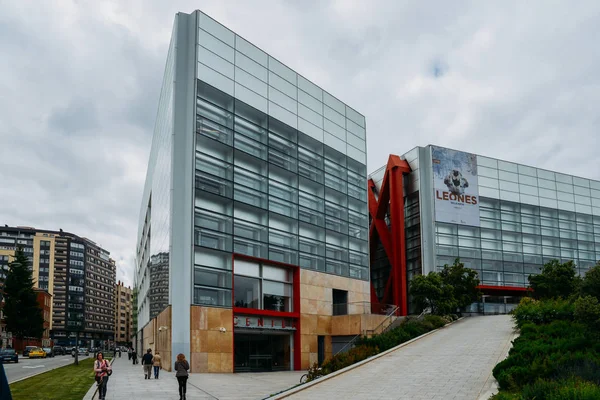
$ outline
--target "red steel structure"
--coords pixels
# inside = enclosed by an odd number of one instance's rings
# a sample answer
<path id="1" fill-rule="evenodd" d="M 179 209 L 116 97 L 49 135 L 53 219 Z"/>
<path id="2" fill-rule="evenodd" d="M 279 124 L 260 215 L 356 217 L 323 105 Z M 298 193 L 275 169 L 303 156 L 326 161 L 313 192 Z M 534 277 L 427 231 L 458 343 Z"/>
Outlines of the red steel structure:
<path id="1" fill-rule="evenodd" d="M 390 155 L 381 186 L 378 191 L 373 180 L 369 178 L 368 185 L 368 202 L 371 224 L 369 233 L 371 262 L 377 250 L 378 239 L 381 243 L 390 262 L 391 268 L 386 284 L 383 299 L 378 299 L 373 285 L 371 282 L 371 304 L 376 307 L 380 304 L 392 304 L 398 306 L 398 314 L 404 316 L 408 314 L 406 256 L 405 235 L 404 206 L 403 175 L 412 172 L 407 162 L 396 155 Z M 386 217 L 389 217 L 390 228 L 386 222 Z"/>

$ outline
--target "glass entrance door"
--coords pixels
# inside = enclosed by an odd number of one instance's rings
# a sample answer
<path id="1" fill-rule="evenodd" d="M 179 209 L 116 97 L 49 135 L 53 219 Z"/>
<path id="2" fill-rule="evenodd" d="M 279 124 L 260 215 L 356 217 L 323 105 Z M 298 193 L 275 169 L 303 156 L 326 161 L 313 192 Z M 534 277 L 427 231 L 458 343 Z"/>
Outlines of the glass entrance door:
<path id="1" fill-rule="evenodd" d="M 290 370 L 291 355 L 290 340 L 290 334 L 239 333 L 234 333 L 234 368 L 235 372 L 254 372 L 281 371 Z"/>

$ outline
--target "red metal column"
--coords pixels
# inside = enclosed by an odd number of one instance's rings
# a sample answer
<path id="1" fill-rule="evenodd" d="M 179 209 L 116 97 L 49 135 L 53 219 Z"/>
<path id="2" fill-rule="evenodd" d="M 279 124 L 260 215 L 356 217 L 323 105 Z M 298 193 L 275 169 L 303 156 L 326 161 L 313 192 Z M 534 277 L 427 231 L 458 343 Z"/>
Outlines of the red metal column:
<path id="1" fill-rule="evenodd" d="M 391 176 L 390 183 L 390 211 L 392 236 L 393 258 L 392 264 L 394 284 L 394 304 L 399 306 L 401 315 L 407 315 L 408 311 L 407 304 L 407 286 L 405 236 L 404 205 L 403 186 L 402 171 L 398 168 L 393 168 L 390 172 Z"/>
<path id="2" fill-rule="evenodd" d="M 398 306 L 400 315 L 407 315 L 408 311 L 407 302 L 407 283 L 404 212 L 403 174 L 411 172 L 408 162 L 395 155 L 390 155 L 384 177 L 376 199 L 375 195 L 377 191 L 375 183 L 370 179 L 368 184 L 369 190 L 368 196 L 369 210 L 372 220 L 369 234 L 370 240 L 371 262 L 377 247 L 377 239 L 381 242 L 390 263 L 391 269 L 385 288 L 382 301 L 384 304 L 390 302 Z M 388 229 L 385 219 L 388 209 L 388 205 L 392 229 Z M 371 284 L 371 294 L 372 302 L 379 301 Z"/>

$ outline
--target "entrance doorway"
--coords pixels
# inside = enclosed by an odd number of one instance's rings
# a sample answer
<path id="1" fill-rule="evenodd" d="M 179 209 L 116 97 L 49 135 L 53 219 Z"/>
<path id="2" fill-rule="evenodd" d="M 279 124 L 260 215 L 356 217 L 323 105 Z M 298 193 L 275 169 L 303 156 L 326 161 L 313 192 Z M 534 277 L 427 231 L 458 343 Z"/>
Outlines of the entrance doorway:
<path id="1" fill-rule="evenodd" d="M 292 335 L 289 333 L 276 334 L 266 333 L 264 331 L 260 333 L 234 333 L 234 372 L 256 372 L 279 371 L 289 371 L 291 368 L 291 341 Z"/>

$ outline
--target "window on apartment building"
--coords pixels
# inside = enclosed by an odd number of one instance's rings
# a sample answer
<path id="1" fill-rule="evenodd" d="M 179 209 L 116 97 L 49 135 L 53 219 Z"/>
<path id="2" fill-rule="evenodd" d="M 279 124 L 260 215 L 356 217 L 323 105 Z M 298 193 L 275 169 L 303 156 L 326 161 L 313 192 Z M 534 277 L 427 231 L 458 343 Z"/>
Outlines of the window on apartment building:
<path id="1" fill-rule="evenodd" d="M 347 315 L 348 292 L 344 290 L 332 289 L 333 305 L 333 315 Z"/>

